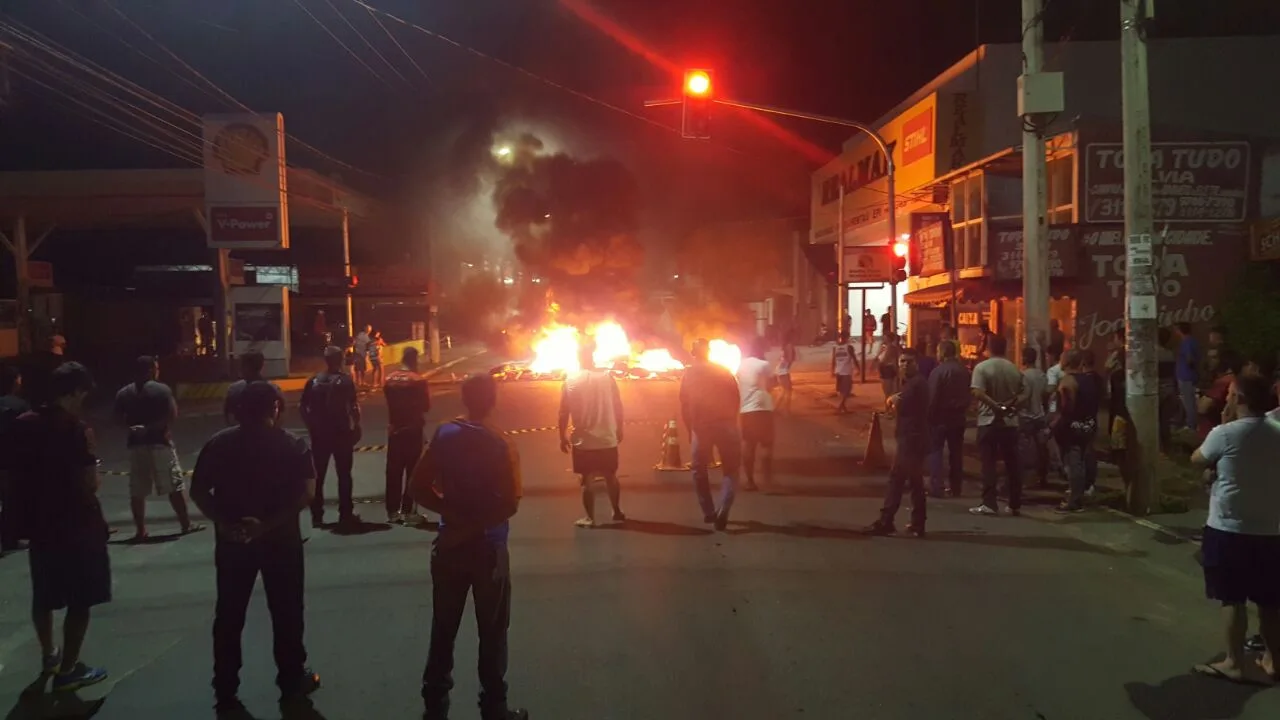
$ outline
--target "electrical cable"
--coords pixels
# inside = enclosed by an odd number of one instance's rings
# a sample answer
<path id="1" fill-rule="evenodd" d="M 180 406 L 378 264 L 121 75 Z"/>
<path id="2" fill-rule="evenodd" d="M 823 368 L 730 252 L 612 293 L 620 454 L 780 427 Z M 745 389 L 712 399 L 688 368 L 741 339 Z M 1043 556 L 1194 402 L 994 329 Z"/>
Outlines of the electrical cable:
<path id="1" fill-rule="evenodd" d="M 389 81 L 380 74 L 362 58 L 358 55 L 300 0 L 291 0 L 296 5 L 318 25 L 341 47 L 371 74 L 384 84 L 388 89 L 395 90 Z"/>
<path id="2" fill-rule="evenodd" d="M 331 9 L 360 39 L 375 55 L 384 64 L 403 82 L 408 83 L 407 78 L 392 64 L 387 59 L 364 35 L 332 2 L 332 0 L 323 0 Z"/>
<path id="3" fill-rule="evenodd" d="M 374 11 L 366 8 L 366 11 L 369 15 L 408 60 L 421 76 L 430 84 L 433 82 L 430 77 L 421 66 L 405 48 L 390 30 L 382 21 Z"/>

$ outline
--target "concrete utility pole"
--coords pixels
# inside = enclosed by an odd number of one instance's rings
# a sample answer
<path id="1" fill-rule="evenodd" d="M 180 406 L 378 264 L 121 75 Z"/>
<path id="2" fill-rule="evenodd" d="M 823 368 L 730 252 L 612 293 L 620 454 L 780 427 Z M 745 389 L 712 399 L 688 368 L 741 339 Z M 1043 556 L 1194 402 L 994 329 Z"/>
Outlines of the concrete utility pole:
<path id="1" fill-rule="evenodd" d="M 1032 96 L 1040 92 L 1043 60 L 1043 26 L 1042 17 L 1044 0 L 1021 0 L 1023 73 L 1019 80 L 1020 114 L 1023 125 L 1022 160 L 1023 164 L 1022 190 L 1023 206 L 1023 270 L 1024 344 L 1042 349 L 1047 344 L 1050 307 L 1050 268 L 1048 239 L 1045 141 L 1043 131 L 1037 124 L 1037 108 Z"/>
<path id="2" fill-rule="evenodd" d="M 1133 425 L 1137 451 L 1128 486 L 1128 509 L 1135 514 L 1145 515 L 1159 508 L 1161 491 L 1157 465 L 1159 450 L 1158 362 L 1157 356 L 1158 308 L 1153 244 L 1152 240 L 1153 222 L 1151 176 L 1151 132 L 1148 86 L 1147 53 L 1143 28 L 1150 9 L 1150 0 L 1121 0 L 1122 105 L 1124 174 L 1124 219 L 1126 238 L 1126 386 L 1127 405 Z"/>

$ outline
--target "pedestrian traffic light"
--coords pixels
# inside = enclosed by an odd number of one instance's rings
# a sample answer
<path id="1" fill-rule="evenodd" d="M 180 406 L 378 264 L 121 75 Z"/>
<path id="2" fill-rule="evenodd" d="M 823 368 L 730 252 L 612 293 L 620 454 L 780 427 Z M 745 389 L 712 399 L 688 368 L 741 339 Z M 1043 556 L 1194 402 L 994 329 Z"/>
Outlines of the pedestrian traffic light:
<path id="1" fill-rule="evenodd" d="M 891 246 L 892 259 L 891 257 L 892 269 L 891 282 L 896 283 L 905 281 L 907 277 L 906 269 L 908 257 L 910 254 L 910 245 L 908 239 L 898 239 Z"/>
<path id="2" fill-rule="evenodd" d="M 689 139 L 710 139 L 710 116 L 714 90 L 709 70 L 693 69 L 686 71 L 683 87 L 682 137 Z"/>

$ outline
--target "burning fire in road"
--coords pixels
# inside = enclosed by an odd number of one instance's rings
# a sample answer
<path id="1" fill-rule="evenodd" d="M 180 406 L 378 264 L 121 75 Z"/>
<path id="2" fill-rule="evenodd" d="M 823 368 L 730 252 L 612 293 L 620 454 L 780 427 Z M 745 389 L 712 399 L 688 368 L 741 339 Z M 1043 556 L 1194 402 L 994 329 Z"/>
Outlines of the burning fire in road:
<path id="1" fill-rule="evenodd" d="M 557 378 L 582 370 L 579 350 L 583 342 L 593 343 L 592 360 L 595 368 L 612 370 L 620 376 L 642 379 L 672 377 L 686 366 L 667 348 L 644 348 L 632 343 L 623 327 L 615 321 L 604 321 L 587 327 L 585 333 L 574 327 L 553 322 L 541 328 L 531 344 L 533 359 L 522 369 L 519 365 L 505 367 L 494 372 L 510 379 L 522 378 L 541 379 Z M 736 373 L 742 358 L 741 350 L 737 346 L 722 339 L 712 339 L 710 343 L 710 360 Z"/>

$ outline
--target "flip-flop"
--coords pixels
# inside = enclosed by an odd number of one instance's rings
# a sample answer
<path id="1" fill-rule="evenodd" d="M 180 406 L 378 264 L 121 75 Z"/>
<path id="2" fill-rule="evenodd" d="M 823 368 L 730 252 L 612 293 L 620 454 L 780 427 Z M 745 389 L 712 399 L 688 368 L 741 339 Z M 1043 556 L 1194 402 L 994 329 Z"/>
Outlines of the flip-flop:
<path id="1" fill-rule="evenodd" d="M 198 523 L 193 523 L 181 531 L 181 535 L 189 535 L 203 531 L 207 529 L 205 525 Z"/>
<path id="2" fill-rule="evenodd" d="M 1221 680 L 1237 684 L 1244 684 L 1247 682 L 1243 676 L 1236 678 L 1228 675 L 1220 669 L 1210 664 L 1199 664 L 1192 667 L 1192 673 L 1214 679 Z"/>
<path id="3" fill-rule="evenodd" d="M 1273 668 L 1270 672 L 1263 666 L 1261 657 L 1255 659 L 1255 664 L 1263 673 L 1266 678 L 1273 684 L 1280 684 L 1280 669 Z"/>

